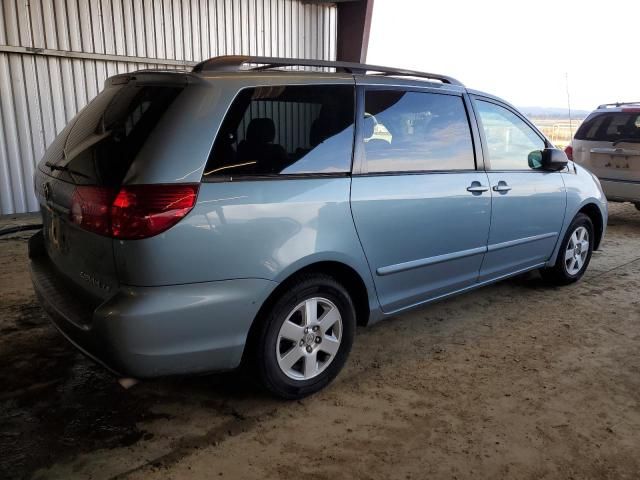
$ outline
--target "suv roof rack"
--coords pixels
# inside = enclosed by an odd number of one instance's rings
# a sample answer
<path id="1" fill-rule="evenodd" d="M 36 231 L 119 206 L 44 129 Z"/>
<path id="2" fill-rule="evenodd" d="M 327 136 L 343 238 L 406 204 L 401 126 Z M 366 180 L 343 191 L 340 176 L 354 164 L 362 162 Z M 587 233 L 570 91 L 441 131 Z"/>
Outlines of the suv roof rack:
<path id="1" fill-rule="evenodd" d="M 460 81 L 448 76 L 411 70 L 380 66 L 349 62 L 291 58 L 247 56 L 221 56 L 208 59 L 195 65 L 192 71 L 196 73 L 211 71 L 239 71 L 244 64 L 258 64 L 247 71 L 258 71 L 290 66 L 333 68 L 340 72 L 355 74 L 367 74 L 367 72 L 376 72 L 384 75 L 399 76 L 408 76 L 438 80 L 451 85 L 464 86 Z"/>
<path id="2" fill-rule="evenodd" d="M 618 102 L 614 103 L 602 104 L 597 107 L 597 109 L 604 109 L 610 107 L 618 107 L 630 105 L 640 105 L 640 102 Z"/>

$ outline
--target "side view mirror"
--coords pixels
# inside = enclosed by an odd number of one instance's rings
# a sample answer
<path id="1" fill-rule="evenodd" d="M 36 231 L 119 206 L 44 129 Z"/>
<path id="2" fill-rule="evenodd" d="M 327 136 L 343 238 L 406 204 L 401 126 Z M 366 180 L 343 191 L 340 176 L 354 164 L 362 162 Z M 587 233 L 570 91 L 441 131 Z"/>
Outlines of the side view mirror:
<path id="1" fill-rule="evenodd" d="M 568 158 L 565 152 L 559 149 L 553 148 L 546 148 L 543 150 L 536 150 L 531 152 L 528 156 L 528 163 L 530 168 L 535 169 L 539 169 L 547 171 L 558 171 L 564 169 L 568 163 Z"/>

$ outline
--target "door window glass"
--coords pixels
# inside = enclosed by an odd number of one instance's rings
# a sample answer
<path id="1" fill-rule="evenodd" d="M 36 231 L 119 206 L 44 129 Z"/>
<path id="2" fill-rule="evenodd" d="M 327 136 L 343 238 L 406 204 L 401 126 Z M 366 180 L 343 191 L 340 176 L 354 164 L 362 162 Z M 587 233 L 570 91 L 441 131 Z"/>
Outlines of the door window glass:
<path id="1" fill-rule="evenodd" d="M 365 93 L 365 112 L 363 122 L 363 137 L 367 171 L 371 173 L 386 172 L 407 172 L 475 169 L 475 161 L 471 134 L 465 108 L 461 96 L 394 90 L 370 90 Z"/>
<path id="2" fill-rule="evenodd" d="M 542 165 L 538 160 L 540 150 L 545 149 L 545 142 L 526 122 L 509 110 L 493 103 L 482 101 L 475 101 L 487 143 L 488 155 L 492 170 L 526 170 L 538 168 Z"/>
<path id="3" fill-rule="evenodd" d="M 354 90 L 353 86 L 333 85 L 311 86 L 280 86 L 249 88 L 239 92 L 222 124 L 204 173 L 204 178 L 243 176 L 264 176 L 318 173 L 343 173 L 350 172 L 353 142 L 354 106 Z"/>

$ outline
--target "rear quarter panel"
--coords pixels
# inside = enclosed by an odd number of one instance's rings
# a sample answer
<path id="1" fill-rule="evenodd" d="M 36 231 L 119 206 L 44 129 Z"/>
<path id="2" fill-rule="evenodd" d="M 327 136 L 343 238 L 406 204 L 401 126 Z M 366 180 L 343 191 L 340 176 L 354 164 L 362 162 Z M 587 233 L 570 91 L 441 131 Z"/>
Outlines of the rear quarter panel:
<path id="1" fill-rule="evenodd" d="M 121 282 L 128 285 L 151 286 L 245 278 L 258 278 L 280 282 L 299 269 L 318 261 L 338 261 L 349 265 L 359 273 L 371 291 L 371 275 L 353 224 L 349 201 L 351 178 L 344 177 L 209 183 L 201 184 L 197 204 L 188 216 L 170 230 L 149 239 L 114 242 L 116 262 Z"/>

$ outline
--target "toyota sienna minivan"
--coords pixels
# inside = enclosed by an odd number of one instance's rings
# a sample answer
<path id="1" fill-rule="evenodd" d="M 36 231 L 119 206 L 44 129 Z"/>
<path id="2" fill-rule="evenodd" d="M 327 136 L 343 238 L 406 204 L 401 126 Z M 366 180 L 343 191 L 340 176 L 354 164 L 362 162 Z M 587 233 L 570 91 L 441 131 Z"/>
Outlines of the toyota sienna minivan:
<path id="1" fill-rule="evenodd" d="M 104 90 L 68 124 L 46 152 L 35 173 L 35 188 L 42 209 L 43 229 L 29 241 L 33 282 L 38 298 L 62 334 L 80 350 L 121 377 L 135 379 L 219 371 L 249 364 L 268 390 L 283 398 L 298 398 L 321 389 L 335 378 L 347 360 L 357 327 L 536 268 L 553 284 L 568 284 L 582 277 L 605 232 L 608 208 L 598 180 L 559 151 L 514 107 L 494 96 L 471 90 L 447 76 L 350 63 L 252 57 L 217 57 L 201 63 L 190 72 L 140 71 L 107 79 Z"/>

